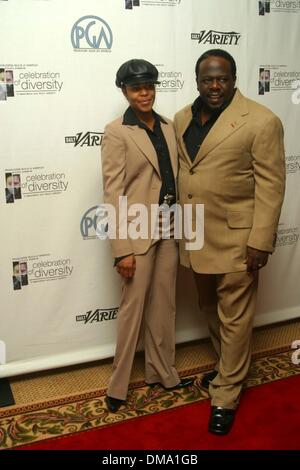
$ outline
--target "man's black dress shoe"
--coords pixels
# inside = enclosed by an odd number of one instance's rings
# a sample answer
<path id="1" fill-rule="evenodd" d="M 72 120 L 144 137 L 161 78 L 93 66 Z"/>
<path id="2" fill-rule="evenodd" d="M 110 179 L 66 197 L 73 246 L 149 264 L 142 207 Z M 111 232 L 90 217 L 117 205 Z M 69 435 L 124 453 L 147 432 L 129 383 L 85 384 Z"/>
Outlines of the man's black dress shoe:
<path id="1" fill-rule="evenodd" d="M 105 400 L 107 407 L 108 410 L 113 413 L 117 412 L 121 406 L 121 405 L 125 403 L 125 400 L 122 400 L 115 398 L 107 396 L 106 395 Z"/>
<path id="2" fill-rule="evenodd" d="M 201 381 L 201 385 L 203 388 L 208 390 L 209 389 L 209 385 L 212 380 L 218 375 L 218 371 L 214 370 L 213 371 L 208 373 L 204 375 Z"/>
<path id="3" fill-rule="evenodd" d="M 154 386 L 158 385 L 165 389 L 166 390 L 175 390 L 180 389 L 193 385 L 194 381 L 194 378 L 186 378 L 180 380 L 179 384 L 176 385 L 172 387 L 165 387 L 159 382 L 148 384 L 150 387 L 154 387 Z"/>
<path id="4" fill-rule="evenodd" d="M 224 435 L 229 433 L 234 422 L 235 410 L 233 409 L 227 409 L 222 407 L 212 406 L 210 418 L 208 427 L 208 431 L 214 434 L 220 435 Z"/>

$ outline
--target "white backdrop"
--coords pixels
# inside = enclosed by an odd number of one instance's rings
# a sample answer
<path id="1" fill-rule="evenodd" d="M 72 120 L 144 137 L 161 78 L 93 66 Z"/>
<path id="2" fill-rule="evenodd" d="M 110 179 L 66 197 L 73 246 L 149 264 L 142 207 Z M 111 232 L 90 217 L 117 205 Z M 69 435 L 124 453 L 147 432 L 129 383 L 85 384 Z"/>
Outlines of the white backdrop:
<path id="1" fill-rule="evenodd" d="M 266 105 L 279 115 L 284 124 L 286 139 L 287 191 L 279 229 L 276 252 L 261 276 L 256 326 L 299 316 L 300 306 L 299 272 L 300 268 L 299 237 L 300 209 L 299 193 L 300 157 L 299 128 L 300 92 L 292 89 L 292 82 L 300 78 L 300 58 L 297 48 L 300 41 L 300 5 L 298 1 L 293 2 L 245 0 L 106 0 L 0 0 L 0 169 L 2 185 L 0 246 L 1 252 L 0 276 L 1 296 L 0 339 L 0 377 L 93 360 L 113 355 L 117 312 L 119 301 L 119 280 L 112 266 L 112 259 L 107 241 L 98 240 L 95 233 L 96 206 L 103 201 L 99 145 L 105 124 L 123 113 L 126 107 L 123 96 L 114 84 L 116 69 L 129 58 L 145 58 L 158 66 L 162 83 L 158 88 L 156 110 L 172 119 L 175 112 L 197 97 L 194 68 L 197 59 L 205 50 L 218 47 L 228 50 L 236 59 L 238 70 L 238 85 L 244 94 Z M 178 293 L 177 342 L 207 336 L 204 319 L 198 311 L 194 286 L 190 273 L 183 269 L 179 271 Z M 259 75 L 265 79 L 258 94 Z"/>

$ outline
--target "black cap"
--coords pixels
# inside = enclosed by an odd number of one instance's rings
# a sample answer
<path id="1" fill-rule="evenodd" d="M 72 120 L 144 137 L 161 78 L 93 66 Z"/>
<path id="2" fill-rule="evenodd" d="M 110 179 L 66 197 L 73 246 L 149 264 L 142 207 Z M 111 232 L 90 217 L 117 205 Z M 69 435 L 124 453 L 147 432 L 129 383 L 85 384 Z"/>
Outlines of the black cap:
<path id="1" fill-rule="evenodd" d="M 116 86 L 121 87 L 127 85 L 133 85 L 143 83 L 154 83 L 158 84 L 161 82 L 157 81 L 158 75 L 158 71 L 156 67 L 148 61 L 141 59 L 132 59 L 122 64 L 117 72 L 116 77 Z"/>

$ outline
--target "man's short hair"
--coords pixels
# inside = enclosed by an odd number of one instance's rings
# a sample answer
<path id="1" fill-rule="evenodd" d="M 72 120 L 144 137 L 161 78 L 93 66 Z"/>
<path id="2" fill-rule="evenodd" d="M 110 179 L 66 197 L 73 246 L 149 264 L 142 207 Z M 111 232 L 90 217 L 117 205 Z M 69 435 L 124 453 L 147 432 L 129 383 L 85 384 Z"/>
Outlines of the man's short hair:
<path id="1" fill-rule="evenodd" d="M 233 78 L 237 77 L 236 76 L 236 64 L 234 59 L 229 53 L 224 50 L 220 49 L 211 49 L 202 54 L 197 61 L 195 69 L 196 77 L 197 78 L 198 78 L 199 66 L 202 61 L 210 57 L 214 56 L 223 58 L 229 62 L 231 66 L 231 70 Z"/>

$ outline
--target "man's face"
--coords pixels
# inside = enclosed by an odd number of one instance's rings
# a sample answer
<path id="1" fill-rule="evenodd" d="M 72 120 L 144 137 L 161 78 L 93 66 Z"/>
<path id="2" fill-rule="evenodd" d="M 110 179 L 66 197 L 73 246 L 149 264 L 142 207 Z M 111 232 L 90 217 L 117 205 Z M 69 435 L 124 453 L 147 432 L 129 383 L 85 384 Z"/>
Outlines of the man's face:
<path id="1" fill-rule="evenodd" d="M 232 76 L 232 74 L 230 62 L 222 57 L 212 56 L 204 60 L 199 64 L 197 82 L 197 88 L 204 103 L 209 110 L 214 111 L 219 109 L 231 99 L 233 95 L 236 78 Z"/>
<path id="2" fill-rule="evenodd" d="M 6 83 L 10 83 L 9 84 L 13 83 L 13 75 L 12 71 L 8 70 L 9 71 L 5 71 L 5 72 Z"/>
<path id="3" fill-rule="evenodd" d="M 18 175 L 13 175 L 13 183 L 14 187 L 20 187 L 20 176 Z"/>
<path id="4" fill-rule="evenodd" d="M 20 263 L 20 269 L 21 275 L 23 275 L 27 274 L 27 263 Z"/>
<path id="5" fill-rule="evenodd" d="M 132 108 L 139 113 L 147 113 L 151 111 L 154 103 L 155 97 L 155 85 L 151 83 L 144 83 L 146 84 L 127 85 L 123 88 L 123 92 L 129 103 Z"/>

